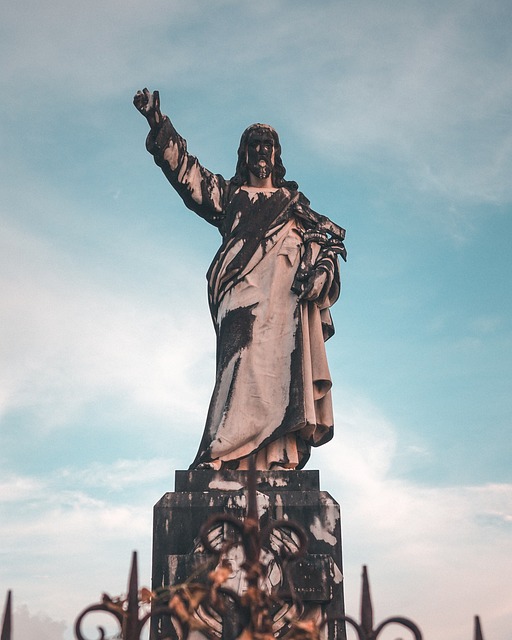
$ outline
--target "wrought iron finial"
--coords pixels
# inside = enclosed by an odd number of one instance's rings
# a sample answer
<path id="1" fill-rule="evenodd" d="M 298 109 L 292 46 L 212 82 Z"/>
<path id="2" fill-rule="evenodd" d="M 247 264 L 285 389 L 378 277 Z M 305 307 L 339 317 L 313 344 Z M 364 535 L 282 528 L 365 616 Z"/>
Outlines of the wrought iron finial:
<path id="1" fill-rule="evenodd" d="M 138 576 L 138 571 L 137 552 L 133 550 L 128 589 L 126 613 L 123 621 L 124 627 L 124 636 L 127 638 L 138 638 L 140 629 L 138 629 L 139 619 Z"/>
<path id="2" fill-rule="evenodd" d="M 361 609 L 361 626 L 368 637 L 371 635 L 373 628 L 373 610 L 367 568 L 364 564 L 362 575 Z"/>
<path id="3" fill-rule="evenodd" d="M 414 640 L 422 640 L 422 635 L 420 630 L 414 622 L 406 618 L 398 616 L 387 618 L 373 629 L 373 610 L 371 600 L 370 588 L 367 567 L 363 565 L 362 580 L 361 609 L 361 622 L 359 623 L 349 616 L 341 616 L 339 620 L 344 621 L 351 625 L 357 633 L 358 640 L 376 640 L 385 627 L 391 624 L 398 624 L 410 630 L 413 636 Z"/>
<path id="4" fill-rule="evenodd" d="M 126 597 L 112 598 L 106 594 L 103 594 L 102 602 L 88 607 L 77 618 L 75 624 L 75 635 L 78 640 L 86 640 L 81 628 L 83 620 L 91 612 L 106 612 L 116 618 L 120 628 L 120 633 L 118 637 L 122 640 L 140 640 L 142 630 L 149 619 L 155 616 L 166 617 L 171 620 L 172 624 L 181 633 L 180 637 L 188 637 L 188 629 L 180 612 L 180 607 L 184 600 L 172 600 L 172 594 L 168 597 L 169 602 L 157 601 L 152 607 L 150 612 L 144 612 L 144 605 L 148 604 L 151 598 L 149 596 L 150 592 L 144 589 L 139 593 L 138 582 L 137 553 L 133 551 L 128 585 L 128 592 Z M 106 640 L 106 634 L 103 627 L 98 626 L 99 640 Z M 208 637 L 207 629 L 203 634 Z M 142 610 L 142 617 L 138 617 Z"/>
<path id="5" fill-rule="evenodd" d="M 474 640 L 484 640 L 479 616 L 478 615 L 474 617 Z"/>
<path id="6" fill-rule="evenodd" d="M 11 640 L 12 620 L 12 593 L 10 590 L 7 592 L 7 596 L 4 610 L 1 635 L 1 640 Z"/>

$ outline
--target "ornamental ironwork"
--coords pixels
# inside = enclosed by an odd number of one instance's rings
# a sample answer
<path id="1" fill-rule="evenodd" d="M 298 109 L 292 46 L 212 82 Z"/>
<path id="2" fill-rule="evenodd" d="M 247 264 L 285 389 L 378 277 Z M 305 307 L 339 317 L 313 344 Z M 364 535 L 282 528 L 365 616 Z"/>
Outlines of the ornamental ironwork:
<path id="1" fill-rule="evenodd" d="M 246 515 L 240 519 L 230 514 L 216 513 L 203 525 L 200 535 L 201 548 L 212 556 L 204 580 L 205 567 L 189 576 L 185 582 L 151 591 L 146 588 L 139 588 L 138 579 L 137 552 L 133 552 L 126 596 L 113 597 L 103 593 L 101 601 L 85 608 L 75 621 L 76 640 L 88 640 L 83 627 L 88 616 L 96 612 L 107 613 L 116 620 L 119 628 L 117 635 L 109 637 L 121 640 L 139 640 L 148 621 L 153 618 L 163 619 L 170 623 L 171 635 L 161 635 L 161 640 L 197 638 L 198 634 L 208 640 L 270 640 L 281 636 L 285 640 L 319 640 L 323 629 L 332 619 L 326 616 L 319 620 L 302 618 L 303 604 L 294 584 L 291 568 L 307 551 L 307 535 L 300 524 L 287 520 L 275 520 L 260 529 L 257 511 L 256 475 L 253 464 L 248 476 Z M 411 620 L 402 616 L 392 616 L 375 625 L 367 567 L 363 566 L 360 622 L 347 615 L 337 616 L 336 620 L 351 627 L 359 640 L 377 640 L 387 625 L 396 624 L 408 630 L 414 640 L 422 640 L 421 629 Z M 12 598 L 9 590 L 4 610 L 0 640 L 12 640 Z M 474 640 L 484 640 L 479 616 L 474 617 Z M 99 640 L 108 640 L 106 629 L 98 625 Z M 265 552 L 271 547 L 272 553 Z"/>

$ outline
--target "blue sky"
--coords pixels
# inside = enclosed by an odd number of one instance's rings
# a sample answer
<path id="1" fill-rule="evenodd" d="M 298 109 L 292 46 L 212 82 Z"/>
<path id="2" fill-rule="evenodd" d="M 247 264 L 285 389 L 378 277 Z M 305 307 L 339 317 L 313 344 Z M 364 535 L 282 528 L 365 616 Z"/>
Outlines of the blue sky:
<path id="1" fill-rule="evenodd" d="M 186 210 L 143 148 L 147 125 L 131 104 L 133 93 L 144 86 L 160 90 L 163 108 L 205 166 L 228 177 L 233 175 L 240 133 L 251 122 L 269 122 L 279 131 L 288 178 L 296 180 L 315 208 L 347 229 L 348 262 L 342 269 L 343 293 L 333 312 L 337 333 L 327 346 L 334 383 L 336 440 L 315 452 L 308 468 L 320 468 L 322 485 L 342 504 L 347 610 L 358 613 L 360 565 L 369 564 L 377 620 L 395 612 L 413 617 L 428 638 L 459 640 L 471 638 L 473 614 L 480 614 L 486 638 L 506 640 L 512 628 L 512 452 L 511 439 L 512 393 L 510 252 L 512 187 L 512 9 L 508 1 L 336 1 L 266 0 L 256 3 L 231 0 L 42 2 L 19 0 L 1 8 L 2 106 L 0 367 L 0 589 L 13 588 L 17 611 L 15 638 L 69 640 L 74 616 L 103 592 L 122 593 L 132 549 L 139 550 L 141 581 L 149 584 L 152 504 L 173 487 L 173 470 L 187 468 L 199 443 L 213 381 L 214 337 L 207 309 L 204 275 L 220 241 L 216 230 Z"/>

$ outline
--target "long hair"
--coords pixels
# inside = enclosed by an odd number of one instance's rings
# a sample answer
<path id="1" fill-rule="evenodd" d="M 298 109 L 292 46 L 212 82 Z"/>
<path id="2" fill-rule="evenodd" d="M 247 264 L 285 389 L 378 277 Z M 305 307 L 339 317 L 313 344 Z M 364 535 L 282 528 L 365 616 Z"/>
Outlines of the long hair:
<path id="1" fill-rule="evenodd" d="M 292 190 L 298 190 L 298 184 L 294 181 L 289 181 L 284 179 L 286 171 L 281 158 L 281 147 L 277 131 L 269 125 L 257 123 L 248 127 L 242 134 L 238 151 L 238 157 L 235 174 L 231 180 L 231 183 L 237 186 L 241 186 L 248 183 L 249 179 L 249 172 L 246 161 L 246 152 L 250 134 L 254 131 L 260 129 L 264 129 L 270 133 L 274 142 L 274 164 L 272 176 L 272 182 L 275 187 L 285 187 Z"/>

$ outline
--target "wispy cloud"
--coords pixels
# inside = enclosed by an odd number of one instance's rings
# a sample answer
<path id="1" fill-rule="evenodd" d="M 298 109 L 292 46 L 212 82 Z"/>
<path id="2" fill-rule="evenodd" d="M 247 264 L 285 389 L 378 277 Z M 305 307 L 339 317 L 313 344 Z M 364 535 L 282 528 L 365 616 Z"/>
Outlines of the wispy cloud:
<path id="1" fill-rule="evenodd" d="M 184 4 L 176 1 L 166 2 L 154 0 L 144 7 L 135 2 L 124 3 L 113 0 L 106 2 L 91 2 L 86 5 L 72 4 L 59 1 L 43 6 L 29 0 L 6 7 L 3 11 L 4 24 L 10 24 L 14 29 L 4 31 L 3 47 L 9 50 L 3 73 L 5 80 L 13 86 L 18 86 L 19 77 L 40 88 L 42 102 L 53 101 L 59 111 L 69 99 L 79 98 L 88 101 L 103 100 L 107 94 L 129 87 L 147 65 L 148 54 L 161 72 L 165 69 L 173 76 L 168 60 L 161 59 L 156 50 L 151 56 L 151 43 L 164 37 L 170 20 L 176 29 L 196 19 L 200 3 L 194 2 Z M 188 64 L 188 53 L 173 46 L 174 58 L 173 62 L 177 69 L 181 69 Z M 21 86 L 19 96 L 13 96 L 14 102 L 25 95 Z M 54 87 L 51 97 L 47 92 L 49 85 Z"/>
<path id="2" fill-rule="evenodd" d="M 479 612 L 493 637 L 500 638 L 512 618 L 507 588 L 512 559 L 512 486 L 505 484 L 453 487 L 429 487 L 416 484 L 394 472 L 396 458 L 401 445 L 393 425 L 362 396 L 347 402 L 338 424 L 338 439 L 314 453 L 322 472 L 322 485 L 342 504 L 343 516 L 345 591 L 348 611 L 355 614 L 358 608 L 360 565 L 369 564 L 377 618 L 399 613 L 412 617 L 422 628 L 426 637 L 466 640 L 473 615 Z M 67 467 L 39 477 L 14 477 L 6 479 L 1 493 L 12 496 L 17 489 L 17 502 L 4 503 L 0 532 L 10 562 L 24 568 L 13 586 L 23 601 L 36 610 L 43 610 L 54 619 L 65 619 L 69 624 L 89 598 L 92 602 L 102 590 L 122 592 L 130 548 L 137 548 L 147 557 L 150 544 L 151 518 L 149 496 L 167 472 L 165 459 L 148 460 L 118 460 L 106 465 L 93 464 L 84 468 Z M 28 566 L 39 566 L 38 586 L 22 582 Z M 74 594 L 63 596 L 78 579 L 83 587 Z M 133 494 L 133 484 L 144 484 L 144 492 Z M 42 563 L 38 556 L 42 551 L 48 559 Z M 107 490 L 99 498 L 96 489 Z"/>
<path id="3" fill-rule="evenodd" d="M 55 620 L 42 613 L 31 613 L 26 605 L 14 608 L 13 617 L 13 637 L 21 639 L 30 640 L 34 639 L 43 640 L 63 640 L 64 634 L 66 627 L 66 622 Z"/>
<path id="4" fill-rule="evenodd" d="M 504 324 L 504 319 L 500 315 L 496 314 L 487 314 L 485 315 L 481 315 L 477 317 L 472 320 L 471 325 L 472 329 L 479 334 L 483 334 L 484 335 L 494 333 L 498 329 Z"/>
<path id="5" fill-rule="evenodd" d="M 396 257 L 409 239 L 385 237 L 386 261 L 360 250 L 374 229 L 349 229 L 361 255 L 348 264 L 345 312 L 371 339 L 351 361 L 355 370 L 360 357 L 369 371 L 359 371 L 360 387 L 376 389 L 380 375 L 407 379 L 412 361 L 421 386 L 423 365 L 431 372 L 428 389 L 417 391 L 419 417 L 427 416 L 424 437 L 413 431 L 405 444 L 396 425 L 366 398 L 348 392 L 337 422 L 337 440 L 313 454 L 322 472 L 322 484 L 343 504 L 347 609 L 356 613 L 359 565 L 369 563 L 378 615 L 399 612 L 415 618 L 431 638 L 462 640 L 470 637 L 471 614 L 481 613 L 488 637 L 504 639 L 512 626 L 507 580 L 511 572 L 511 485 L 491 483 L 456 486 L 417 484 L 403 472 L 453 450 L 454 469 L 462 468 L 479 420 L 502 425 L 489 431 L 485 475 L 495 478 L 494 446 L 504 458 L 509 400 L 505 359 L 508 352 L 506 292 L 493 288 L 506 267 L 488 250 L 489 279 L 479 284 L 452 248 L 481 232 L 480 217 L 510 204 L 512 167 L 510 6 L 506 2 L 465 0 L 402 3 L 400 7 L 352 0 L 315 4 L 293 0 L 264 0 L 257 3 L 148 0 L 37 3 L 20 0 L 2 7 L 2 80 L 9 93 L 2 121 L 6 140 L 0 256 L 1 324 L 0 419 L 11 449 L 2 450 L 4 474 L 0 484 L 2 559 L 0 566 L 18 601 L 68 623 L 84 605 L 97 599 L 101 591 L 123 592 L 130 550 L 139 548 L 144 577 L 150 572 L 151 505 L 168 486 L 168 467 L 186 467 L 185 453 L 167 454 L 151 428 L 159 421 L 185 441 L 193 423 L 197 442 L 211 390 L 214 367 L 214 337 L 207 313 L 202 270 L 191 274 L 185 255 L 198 240 L 144 239 L 111 212 L 127 213 L 133 167 L 126 132 L 133 129 L 132 93 L 141 83 L 161 89 L 168 114 L 177 114 L 215 159 L 234 154 L 221 136 L 239 121 L 267 116 L 297 142 L 298 156 L 319 186 L 340 172 L 362 176 L 355 191 L 375 190 L 376 205 L 401 229 L 414 218 L 417 247 L 433 230 L 452 239 L 449 252 L 439 249 L 434 259 L 463 274 L 452 287 L 464 287 L 470 302 L 485 292 L 501 302 L 465 311 L 446 281 L 448 269 L 427 285 L 423 273 L 406 278 L 412 262 Z M 408 336 L 362 317 L 377 315 L 390 305 L 405 318 L 419 308 L 423 318 L 410 320 Z M 437 430 L 468 415 L 464 443 L 452 435 L 427 437 L 434 393 Z M 140 268 L 175 278 L 163 295 L 150 291 Z M 77 462 L 82 435 L 95 454 L 110 456 L 109 464 Z M 154 204 L 153 184 L 141 188 L 140 229 L 146 223 L 145 214 Z M 69 429 L 69 455 L 51 458 L 55 435 Z M 131 439 L 141 450 L 111 454 L 117 440 Z M 37 436 L 37 465 L 20 460 Z M 357 278 L 368 299 L 360 307 L 351 288 Z M 346 368 L 343 347 L 330 361 L 334 369 Z M 388 399 L 406 402 L 413 385 Z M 370 350 L 385 351 L 380 372 Z M 453 402 L 453 414 L 439 416 L 443 402 Z M 445 293 L 430 298 L 423 285 Z M 147 456 L 142 445 L 152 441 L 155 447 Z M 107 428 L 113 439 L 101 440 Z"/>
<path id="6" fill-rule="evenodd" d="M 16 614 L 16 625 L 29 630 L 24 637 L 31 640 L 39 636 L 33 633 L 34 619 L 54 624 L 54 633 L 62 633 L 62 624 L 51 621 L 62 620 L 70 627 L 74 619 L 85 606 L 98 600 L 103 591 L 109 591 L 114 595 L 124 593 L 131 550 L 138 549 L 141 557 L 141 579 L 148 584 L 151 519 L 151 500 L 146 492 L 129 491 L 119 499 L 110 500 L 107 492 L 100 498 L 89 491 L 83 477 L 97 478 L 102 472 L 97 464 L 88 469 L 65 469 L 38 477 L 11 477 L 4 480 L 1 494 L 12 495 L 20 485 L 36 488 L 17 493 L 17 501 L 1 502 L 0 535 L 2 542 L 2 584 L 15 592 L 16 603 L 26 605 L 30 610 L 44 613 L 30 614 L 24 609 Z M 155 483 L 155 460 L 146 460 L 146 475 L 141 461 L 118 461 L 104 467 L 106 485 L 120 490 L 121 484 L 125 489 L 136 480 L 143 485 L 148 474 Z M 131 479 L 125 476 L 129 469 L 134 473 Z"/>
<path id="7" fill-rule="evenodd" d="M 199 321 L 190 306 L 186 318 L 170 300 L 158 307 L 143 304 L 140 292 L 121 293 L 94 279 L 54 246 L 49 246 L 44 239 L 7 227 L 3 236 L 4 248 L 1 260 L 6 266 L 2 276 L 3 302 L 0 311 L 3 329 L 0 412 L 4 415 L 18 407 L 32 407 L 37 414 L 38 428 L 65 425 L 93 399 L 110 395 L 118 398 L 119 412 L 137 411 L 169 417 L 179 414 L 183 420 L 203 419 L 197 401 L 198 393 L 207 404 L 208 382 L 201 366 L 207 353 L 213 362 L 213 344 L 201 313 Z M 16 266 L 15 274 L 10 274 L 13 262 Z"/>
<path id="8" fill-rule="evenodd" d="M 394 10 L 380 5 L 354 2 L 327 3 L 320 12 L 312 5 L 287 1 L 244 6 L 232 1 L 219 2 L 205 10 L 202 2 L 181 3 L 152 0 L 143 10 L 130 2 L 130 10 L 120 10 L 117 1 L 79 7 L 60 2 L 49 11 L 27 1 L 8 7 L 6 17 L 13 27 L 4 73 L 6 86 L 15 86 L 9 118 L 20 110 L 37 120 L 57 110 L 71 127 L 87 125 L 101 138 L 113 124 L 108 115 L 123 102 L 114 126 L 124 130 L 132 92 L 142 83 L 162 90 L 164 110 L 193 122 L 199 138 L 209 139 L 211 117 L 224 132 L 227 112 L 231 121 L 261 114 L 281 122 L 302 147 L 315 151 L 315 156 L 334 167 L 351 168 L 373 177 L 409 207 L 411 216 L 430 222 L 459 245 L 474 237 L 480 220 L 478 206 L 502 207 L 512 200 L 512 132 L 510 122 L 512 45 L 506 34 L 507 14 L 502 5 L 494 1 L 492 11 L 475 1 L 428 4 L 413 2 Z M 221 96 L 206 119 L 194 106 L 199 86 L 203 96 Z M 247 47 L 247 33 L 258 32 L 258 45 Z M 42 127 L 55 130 L 54 116 Z"/>
<path id="9" fill-rule="evenodd" d="M 382 171 L 385 157 L 408 181 L 400 180 L 401 188 L 408 188 L 407 181 L 417 189 L 439 195 L 452 202 L 507 202 L 511 197 L 510 182 L 507 178 L 512 167 L 510 118 L 504 118 L 512 98 L 512 84 L 508 70 L 512 54 L 512 46 L 503 40 L 499 51 L 485 50 L 484 40 L 492 37 L 492 29 L 478 28 L 480 9 L 473 3 L 469 12 L 467 3 L 451 3 L 435 10 L 414 3 L 400 9 L 400 19 L 385 7 L 368 9 L 359 3 L 340 25 L 339 42 L 328 42 L 318 57 L 329 70 L 329 81 L 321 74 L 312 81 L 316 88 L 304 105 L 312 123 L 310 143 L 315 141 L 329 151 L 333 161 L 373 164 L 377 172 Z M 327 38 L 335 36 L 332 30 Z"/>
<path id="10" fill-rule="evenodd" d="M 46 485 L 41 480 L 31 477 L 17 475 L 13 475 L 0 481 L 0 503 L 10 502 L 15 503 L 27 500 L 28 498 L 33 499 L 41 495 Z"/>
<path id="11" fill-rule="evenodd" d="M 361 564 L 369 564 L 377 610 L 384 615 L 406 614 L 420 624 L 427 637 L 463 640 L 468 637 L 473 615 L 478 614 L 493 621 L 499 638 L 512 620 L 509 592 L 509 576 L 512 569 L 512 484 L 488 484 L 477 486 L 449 486 L 431 487 L 414 483 L 395 472 L 395 462 L 401 446 L 391 423 L 363 398 L 358 398 L 346 406 L 338 422 L 338 440 L 317 453 L 324 481 L 342 506 L 344 528 L 346 592 L 349 611 L 357 611 L 359 573 Z"/>
<path id="12" fill-rule="evenodd" d="M 65 468 L 57 473 L 62 482 L 71 480 L 74 485 L 99 488 L 105 489 L 110 492 L 120 492 L 136 486 L 151 485 L 162 479 L 169 479 L 171 464 L 169 457 L 145 460 L 117 460 L 108 465 L 95 463 L 85 469 Z"/>

